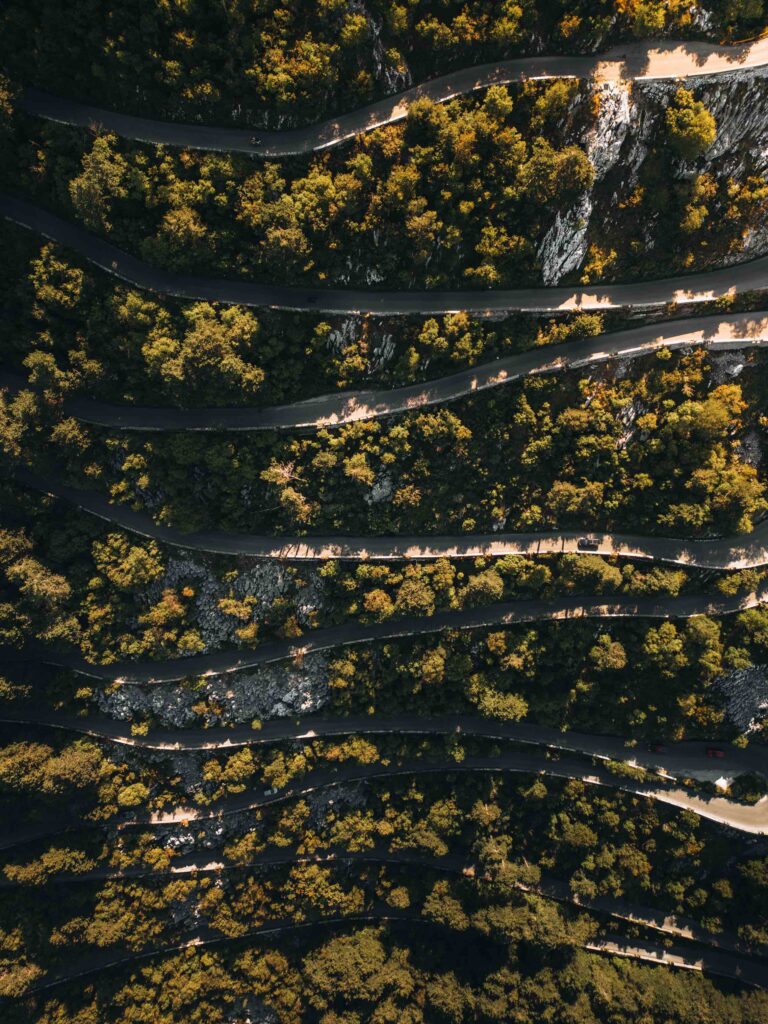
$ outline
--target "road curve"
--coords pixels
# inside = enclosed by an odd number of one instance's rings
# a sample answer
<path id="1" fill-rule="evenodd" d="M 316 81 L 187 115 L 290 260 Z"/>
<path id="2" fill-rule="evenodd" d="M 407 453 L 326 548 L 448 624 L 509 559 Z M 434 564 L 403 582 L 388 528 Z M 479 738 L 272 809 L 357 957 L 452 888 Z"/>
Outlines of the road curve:
<path id="1" fill-rule="evenodd" d="M 768 311 L 698 317 L 665 324 L 650 324 L 627 330 L 534 349 L 490 362 L 437 379 L 400 388 L 335 392 L 303 401 L 261 409 L 243 408 L 158 408 L 110 404 L 82 397 L 64 398 L 61 411 L 86 423 L 124 430 L 147 431 L 239 431 L 309 429 L 329 429 L 359 421 L 383 418 L 457 400 L 528 376 L 550 374 L 616 359 L 635 359 L 660 350 L 702 346 L 714 352 L 768 346 Z M 22 375 L 0 369 L 0 386 L 14 393 L 33 388 Z"/>
<path id="2" fill-rule="evenodd" d="M 20 468 L 14 475 L 15 482 L 68 502 L 97 517 L 131 532 L 180 548 L 218 554 L 293 561 L 322 561 L 333 559 L 356 561 L 413 561 L 450 558 L 502 557 L 508 555 L 537 556 L 567 554 L 591 554 L 665 563 L 685 567 L 721 570 L 736 570 L 768 566 L 768 518 L 760 522 L 752 532 L 731 537 L 698 540 L 578 531 L 417 536 L 344 537 L 334 536 L 264 536 L 208 530 L 187 533 L 156 523 L 149 515 L 109 501 L 106 496 L 66 485 L 52 476 L 44 477 Z M 588 550 L 581 546 L 586 538 L 589 542 Z"/>
<path id="3" fill-rule="evenodd" d="M 350 622 L 342 625 L 309 631 L 298 640 L 270 641 L 252 649 L 231 648 L 204 654 L 153 662 L 125 661 L 102 665 L 90 663 L 74 652 L 62 651 L 47 646 L 18 650 L 6 648 L 1 652 L 7 664 L 37 662 L 53 665 L 107 683 L 153 685 L 180 681 L 187 678 L 222 674 L 289 659 L 300 660 L 308 654 L 337 647 L 409 636 L 426 635 L 449 629 L 460 630 L 511 625 L 536 621 L 560 621 L 590 618 L 640 618 L 659 619 L 730 615 L 768 602 L 767 582 L 756 593 L 718 598 L 693 594 L 674 597 L 611 600 L 605 597 L 561 597 L 549 600 L 524 600 L 436 613 L 427 617 L 408 616 L 379 623 Z"/>
<path id="4" fill-rule="evenodd" d="M 265 851 L 246 863 L 236 864 L 205 859 L 195 854 L 179 856 L 166 870 L 153 870 L 149 868 L 97 869 L 75 875 L 58 875 L 49 880 L 51 884 L 141 878 L 185 877 L 194 874 L 218 874 L 229 871 L 239 871 L 299 864 L 314 864 L 326 866 L 360 863 L 376 863 L 405 866 L 463 875 L 470 878 L 478 877 L 475 863 L 458 855 L 428 856 L 420 851 L 373 849 L 359 851 L 333 850 L 308 854 L 295 849 L 279 849 Z M 581 897 L 574 894 L 566 882 L 552 877 L 544 877 L 537 883 L 513 882 L 513 888 L 526 894 L 569 905 L 680 939 L 693 942 L 738 955 L 762 955 L 762 951 L 748 951 L 734 933 L 712 933 L 694 919 L 609 896 Z M 15 888 L 18 884 L 0 879 L 0 888 Z"/>
<path id="5" fill-rule="evenodd" d="M 218 861 L 193 853 L 176 857 L 167 868 L 138 867 L 121 869 L 99 868 L 77 874 L 59 874 L 51 877 L 46 884 L 55 885 L 82 882 L 143 878 L 163 879 L 201 874 L 217 874 L 302 864 L 332 866 L 343 864 L 372 863 L 406 866 L 489 880 L 479 874 L 475 862 L 456 854 L 429 856 L 418 850 L 390 850 L 376 847 L 360 851 L 328 850 L 306 853 L 294 848 L 279 848 L 266 850 L 244 863 Z M 572 892 L 568 883 L 553 877 L 544 876 L 536 883 L 506 882 L 518 891 L 552 901 L 567 904 L 680 939 L 738 954 L 765 955 L 765 947 L 752 951 L 748 950 L 735 934 L 728 932 L 712 933 L 694 919 L 610 896 L 582 897 Z M 0 888 L 19 888 L 21 884 L 0 876 Z"/>
<path id="6" fill-rule="evenodd" d="M 231 937 L 209 928 L 200 928 L 188 934 L 188 938 L 179 943 L 158 948 L 135 952 L 117 952 L 107 949 L 90 951 L 86 956 L 80 957 L 70 966 L 48 974 L 23 992 L 21 999 L 92 974 L 122 966 L 126 964 L 181 952 L 187 949 L 254 940 L 288 931 L 361 923 L 396 922 L 400 921 L 442 929 L 446 927 L 410 911 L 399 910 L 386 904 L 369 910 L 347 915 L 334 915 L 299 921 L 288 919 L 268 921 L 240 936 Z"/>
<path id="7" fill-rule="evenodd" d="M 266 721 L 255 731 L 251 725 L 186 729 L 152 729 L 145 735 L 136 736 L 131 733 L 131 724 L 102 716 L 78 717 L 30 706 L 0 710 L 0 722 L 48 727 L 74 732 L 123 745 L 158 751 L 219 751 L 286 741 L 301 742 L 347 735 L 450 735 L 544 746 L 554 750 L 576 752 L 605 760 L 623 761 L 676 778 L 703 773 L 733 776 L 748 772 L 757 772 L 768 778 L 768 745 L 756 743 L 744 748 L 703 740 L 672 742 L 655 751 L 621 737 L 580 733 L 524 722 L 503 722 L 462 713 L 426 717 L 413 714 L 383 715 L 352 715 L 333 718 L 314 716 L 302 719 L 283 718 Z M 713 761 L 706 753 L 713 745 L 725 751 L 725 760 Z"/>
<path id="8" fill-rule="evenodd" d="M 749 959 L 739 958 L 715 951 L 694 952 L 683 947 L 675 946 L 668 949 L 638 940 L 600 939 L 586 943 L 584 948 L 588 951 L 617 957 L 636 959 L 655 964 L 713 974 L 733 979 L 751 987 L 768 988 L 768 968 Z"/>
<path id="9" fill-rule="evenodd" d="M 67 983 L 97 972 L 164 955 L 169 955 L 189 949 L 257 939 L 287 931 L 365 923 L 394 923 L 401 922 L 452 931 L 448 926 L 430 920 L 412 911 L 397 910 L 386 904 L 369 910 L 344 916 L 335 915 L 298 922 L 289 919 L 268 922 L 233 939 L 209 929 L 199 929 L 181 943 L 134 953 L 116 953 L 108 950 L 96 951 L 69 967 L 44 977 L 24 992 L 24 997 Z M 665 948 L 636 940 L 594 939 L 584 946 L 590 952 L 635 958 L 660 964 L 715 974 L 736 980 L 751 987 L 768 988 L 768 968 L 746 957 L 710 950 L 702 952 L 683 947 Z"/>
<path id="10" fill-rule="evenodd" d="M 18 197 L 0 193 L 0 216 L 74 250 L 82 257 L 135 287 L 183 299 L 289 310 L 344 314 L 403 315 L 445 314 L 463 311 L 480 315 L 511 311 L 543 312 L 597 310 L 711 302 L 749 291 L 768 289 L 768 256 L 723 268 L 671 278 L 584 287 L 545 287 L 509 290 L 435 291 L 398 291 L 319 289 L 190 276 L 154 267 L 125 252 L 74 223 Z"/>
<path id="11" fill-rule="evenodd" d="M 218 820 L 227 815 L 245 813 L 296 798 L 302 798 L 326 788 L 400 776 L 438 774 L 443 776 L 464 772 L 515 773 L 579 780 L 587 784 L 616 789 L 651 800 L 657 800 L 741 832 L 757 835 L 768 835 L 768 796 L 753 805 L 740 804 L 719 796 L 712 797 L 667 784 L 659 777 L 640 781 L 573 758 L 548 758 L 545 753 L 509 752 L 491 757 L 468 756 L 460 761 L 448 760 L 441 762 L 412 759 L 395 764 L 355 765 L 317 769 L 276 791 L 252 791 L 225 798 L 208 807 L 180 807 L 170 812 L 112 818 L 109 822 L 73 821 L 71 815 L 8 831 L 0 840 L 1 851 L 54 835 L 76 830 L 109 827 L 119 831 L 134 828 L 189 826 L 191 822 Z"/>
<path id="12" fill-rule="evenodd" d="M 248 792 L 225 798 L 213 806 L 180 808 L 170 812 L 150 814 L 115 822 L 119 829 L 138 827 L 166 827 L 219 818 L 226 815 L 246 812 L 278 802 L 308 795 L 322 788 L 402 775 L 447 774 L 463 772 L 509 772 L 580 780 L 589 784 L 616 789 L 692 812 L 704 818 L 740 831 L 758 835 L 768 834 L 768 796 L 753 805 L 739 804 L 722 797 L 708 797 L 683 789 L 665 785 L 659 780 L 639 781 L 575 759 L 548 759 L 543 752 L 511 752 L 491 757 L 466 757 L 461 761 L 430 762 L 414 759 L 394 765 L 345 765 L 338 769 L 318 769 L 271 794 Z"/>
<path id="13" fill-rule="evenodd" d="M 19 105 L 26 113 L 64 124 L 113 133 L 142 142 L 218 151 L 238 151 L 265 158 L 286 157 L 330 148 L 363 133 L 404 119 L 412 103 L 425 97 L 434 102 L 445 102 L 480 89 L 530 80 L 560 78 L 593 78 L 597 81 L 624 82 L 665 79 L 698 78 L 760 68 L 768 64 L 768 42 L 764 39 L 731 47 L 718 46 L 700 42 L 678 41 L 625 44 L 598 56 L 540 56 L 517 58 L 461 69 L 386 98 L 365 107 L 309 127 L 280 131 L 228 128 L 158 121 L 114 112 L 56 96 L 32 87 L 24 91 Z"/>

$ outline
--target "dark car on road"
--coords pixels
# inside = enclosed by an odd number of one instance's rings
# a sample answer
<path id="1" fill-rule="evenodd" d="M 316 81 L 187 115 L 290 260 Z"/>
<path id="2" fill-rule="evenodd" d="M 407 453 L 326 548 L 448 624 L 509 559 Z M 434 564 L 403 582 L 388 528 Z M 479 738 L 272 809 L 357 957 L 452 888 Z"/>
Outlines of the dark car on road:
<path id="1" fill-rule="evenodd" d="M 577 549 L 580 551 L 597 551 L 599 547 L 598 541 L 583 537 L 577 541 Z"/>

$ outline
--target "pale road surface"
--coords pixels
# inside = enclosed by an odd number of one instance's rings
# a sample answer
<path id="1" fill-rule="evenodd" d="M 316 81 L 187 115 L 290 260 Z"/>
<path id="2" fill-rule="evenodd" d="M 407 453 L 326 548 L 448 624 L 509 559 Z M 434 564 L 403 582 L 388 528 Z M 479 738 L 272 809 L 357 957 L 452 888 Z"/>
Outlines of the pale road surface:
<path id="1" fill-rule="evenodd" d="M 530 80 L 571 78 L 620 83 L 665 79 L 693 79 L 760 68 L 768 64 L 768 41 L 764 39 L 727 48 L 702 42 L 678 41 L 624 44 L 597 56 L 541 56 L 518 58 L 461 69 L 376 102 L 368 106 L 309 127 L 279 131 L 256 128 L 242 129 L 158 121 L 119 113 L 58 97 L 34 88 L 27 89 L 21 99 L 21 109 L 30 114 L 61 123 L 119 135 L 142 142 L 208 150 L 242 152 L 261 157 L 283 157 L 327 149 L 364 132 L 404 119 L 414 101 L 425 98 L 441 103 L 476 90 Z"/>
<path id="2" fill-rule="evenodd" d="M 503 722 L 462 713 L 427 717 L 406 714 L 388 715 L 354 715 L 332 718 L 317 717 L 273 719 L 262 723 L 258 730 L 246 725 L 183 729 L 153 728 L 145 735 L 131 735 L 131 722 L 99 716 L 79 717 L 31 706 L 0 709 L 0 722 L 41 726 L 76 732 L 123 745 L 158 751 L 219 751 L 286 741 L 304 742 L 329 737 L 355 735 L 451 735 L 545 746 L 552 749 L 586 754 L 604 760 L 622 761 L 675 778 L 691 776 L 714 779 L 723 775 L 733 777 L 746 772 L 757 772 L 768 778 L 768 746 L 756 743 L 744 748 L 709 740 L 697 740 L 663 743 L 661 751 L 651 751 L 641 743 L 634 745 L 623 737 L 579 733 L 525 722 Z M 721 749 L 726 757 L 714 760 L 706 755 L 710 747 Z"/>
<path id="3" fill-rule="evenodd" d="M 763 797 L 754 805 L 740 804 L 722 797 L 712 797 L 669 785 L 659 778 L 639 781 L 574 758 L 549 758 L 545 752 L 509 752 L 492 757 L 471 756 L 459 761 L 427 762 L 415 759 L 395 764 L 353 765 L 315 770 L 275 791 L 250 791 L 223 799 L 208 808 L 180 807 L 172 811 L 111 819 L 108 825 L 119 831 L 130 828 L 189 826 L 191 822 L 220 819 L 227 815 L 244 813 L 295 798 L 302 798 L 325 788 L 400 776 L 439 774 L 443 776 L 464 772 L 514 773 L 580 780 L 586 784 L 621 790 L 646 799 L 659 801 L 735 830 L 755 835 L 768 835 L 768 797 Z M 0 838 L 0 849 L 7 849 L 67 831 L 101 827 L 103 823 L 84 820 L 74 821 L 70 816 L 22 827 Z"/>
<path id="4" fill-rule="evenodd" d="M 510 290 L 434 291 L 398 291 L 317 289 L 312 286 L 296 287 L 179 274 L 147 264 L 79 226 L 21 198 L 0 193 L 0 216 L 69 248 L 96 265 L 137 288 L 185 299 L 279 309 L 345 314 L 401 315 L 444 314 L 464 311 L 479 315 L 505 311 L 550 312 L 576 310 L 604 310 L 625 307 L 651 307 L 669 304 L 705 303 L 768 287 L 768 256 L 723 268 L 671 278 L 583 287 L 545 287 Z"/>
<path id="5" fill-rule="evenodd" d="M 768 346 L 768 311 L 737 314 L 706 316 L 662 324 L 650 324 L 627 330 L 534 349 L 426 382 L 399 388 L 337 392 L 294 403 L 261 409 L 243 408 L 158 408 L 111 404 L 80 397 L 63 399 L 62 413 L 88 423 L 111 428 L 144 431 L 233 431 L 310 429 L 329 429 L 358 421 L 382 418 L 456 400 L 515 381 L 527 375 L 551 374 L 616 359 L 635 359 L 657 351 L 703 346 L 714 352 Z M 0 385 L 15 393 L 32 387 L 22 375 L 0 369 Z"/>
<path id="6" fill-rule="evenodd" d="M 197 874 L 217 874 L 298 864 L 331 866 L 361 863 L 376 863 L 410 866 L 474 878 L 483 878 L 474 862 L 455 854 L 429 856 L 418 850 L 390 850 L 374 847 L 362 851 L 326 850 L 308 854 L 296 848 L 280 848 L 263 851 L 247 862 L 237 863 L 213 860 L 210 853 L 206 856 L 194 853 L 178 856 L 165 868 L 133 867 L 122 869 L 103 867 L 76 874 L 57 874 L 48 880 L 51 885 L 120 879 L 184 877 Z M 639 925 L 673 937 L 702 944 L 729 952 L 764 956 L 765 947 L 750 951 L 733 932 L 710 932 L 694 919 L 609 896 L 583 897 L 573 894 L 568 883 L 556 878 L 544 876 L 536 883 L 506 882 L 521 892 L 611 917 L 633 925 Z M 0 877 L 0 888 L 18 888 L 20 884 Z"/>
<path id="7" fill-rule="evenodd" d="M 667 949 L 637 940 L 592 940 L 584 946 L 588 951 L 641 960 L 650 963 L 703 972 L 735 979 L 747 985 L 760 988 L 768 988 L 768 968 L 762 964 L 745 959 L 738 959 L 723 953 L 712 951 L 693 953 L 688 949 L 681 947 L 674 947 Z"/>
<path id="8" fill-rule="evenodd" d="M 589 530 L 553 532 L 469 534 L 453 536 L 368 536 L 360 537 L 326 536 L 255 535 L 208 530 L 187 533 L 157 523 L 146 513 L 133 510 L 122 504 L 112 504 L 105 495 L 68 486 L 51 476 L 45 478 L 20 468 L 14 475 L 15 482 L 68 502 L 97 517 L 129 531 L 180 548 L 218 554 L 296 561 L 322 561 L 332 559 L 359 561 L 410 561 L 451 558 L 502 557 L 508 555 L 538 556 L 564 554 L 595 554 L 702 569 L 735 570 L 768 566 L 768 519 L 761 521 L 751 533 L 731 537 L 693 540 L 625 534 L 599 533 Z M 579 545 L 586 539 L 590 542 L 588 551 Z"/>
<path id="9" fill-rule="evenodd" d="M 305 797 L 329 787 L 405 775 L 450 775 L 460 772 L 509 772 L 527 775 L 547 775 L 557 778 L 577 778 L 591 785 L 598 785 L 669 805 L 753 836 L 768 836 L 768 797 L 764 797 L 754 805 L 738 804 L 723 797 L 711 797 L 668 784 L 661 776 L 640 781 L 573 758 L 549 758 L 545 752 L 532 754 L 513 752 L 491 758 L 467 757 L 462 761 L 427 762 L 417 759 L 401 762 L 395 765 L 345 765 L 340 768 L 314 770 L 274 792 L 251 792 L 224 798 L 211 807 L 180 807 L 168 812 L 114 818 L 108 823 L 117 829 L 134 828 L 188 826 L 189 822 L 220 819 L 227 814 L 240 814 L 286 801 Z M 78 828 L 101 827 L 99 822 L 76 820 L 67 817 L 24 826 L 0 836 L 0 850 L 6 850 Z"/>
<path id="10" fill-rule="evenodd" d="M 390 851 L 373 849 L 355 852 L 343 851 L 306 854 L 295 849 L 266 851 L 245 864 L 234 864 L 202 859 L 196 854 L 180 856 L 165 870 L 135 868 L 119 869 L 98 869 L 76 875 L 59 875 L 51 880 L 53 884 L 130 878 L 181 877 L 201 873 L 214 873 L 276 867 L 294 864 L 317 864 L 327 866 L 368 862 L 408 866 L 475 877 L 477 869 L 473 863 L 456 855 L 430 857 L 415 851 Z M 762 955 L 762 950 L 751 954 L 739 941 L 737 936 L 728 932 L 712 933 L 693 919 L 608 896 L 585 898 L 575 896 L 566 882 L 552 878 L 542 878 L 537 884 L 515 883 L 514 887 L 523 893 L 566 904 L 684 940 L 697 943 L 732 954 Z M 686 964 L 667 961 L 678 966 L 692 966 L 697 953 L 689 949 L 685 951 Z M 597 939 L 593 950 L 605 952 L 610 951 Z M 661 948 L 650 947 L 655 963 Z M 0 888 L 15 887 L 13 883 L 0 880 Z"/>
<path id="11" fill-rule="evenodd" d="M 224 815 L 245 812 L 287 799 L 305 796 L 322 788 L 402 775 L 449 774 L 461 772 L 507 772 L 577 779 L 589 784 L 616 789 L 692 812 L 704 818 L 740 831 L 759 835 L 768 834 L 768 796 L 753 805 L 739 804 L 722 797 L 706 797 L 684 789 L 667 786 L 656 780 L 638 781 L 574 759 L 563 758 L 548 760 L 544 752 L 528 753 L 513 752 L 490 757 L 465 757 L 462 761 L 428 762 L 414 760 L 395 765 L 349 765 L 336 770 L 318 769 L 272 794 L 248 792 L 221 800 L 214 807 L 202 808 L 190 807 L 116 822 L 118 829 L 133 827 L 161 827 L 219 818 Z"/>

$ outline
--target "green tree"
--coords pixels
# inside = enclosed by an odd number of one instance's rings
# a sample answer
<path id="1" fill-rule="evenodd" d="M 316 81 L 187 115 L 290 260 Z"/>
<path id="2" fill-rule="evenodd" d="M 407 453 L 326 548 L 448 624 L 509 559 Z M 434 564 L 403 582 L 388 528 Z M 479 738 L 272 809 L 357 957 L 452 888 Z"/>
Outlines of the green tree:
<path id="1" fill-rule="evenodd" d="M 128 164 L 124 157 L 116 151 L 117 137 L 112 134 L 95 137 L 90 152 L 82 157 L 82 173 L 68 183 L 70 196 L 73 206 L 87 227 L 108 232 L 111 228 L 110 219 L 113 200 L 125 199 L 128 195 L 130 176 Z"/>
<path id="2" fill-rule="evenodd" d="M 597 671 L 601 672 L 608 671 L 619 671 L 627 666 L 627 657 L 625 649 L 621 643 L 612 639 L 609 634 L 602 633 L 598 636 L 596 644 L 589 650 L 589 656 Z"/>
<path id="3" fill-rule="evenodd" d="M 686 160 L 693 160 L 707 151 L 716 139 L 717 127 L 715 119 L 702 102 L 695 100 L 693 93 L 687 89 L 679 88 L 674 100 L 667 109 L 665 117 L 669 143 L 675 153 Z"/>
<path id="4" fill-rule="evenodd" d="M 180 337 L 169 322 L 163 320 L 149 334 L 141 350 L 149 372 L 164 382 L 179 398 L 188 402 L 198 396 L 211 404 L 220 395 L 224 400 L 231 390 L 248 397 L 255 397 L 265 381 L 265 372 L 252 362 L 260 329 L 259 322 L 250 310 L 235 306 L 215 308 L 206 303 L 196 303 L 184 311 L 186 330 Z"/>
<path id="5" fill-rule="evenodd" d="M 143 587 L 160 578 L 164 571 L 159 548 L 154 541 L 148 541 L 143 544 L 132 544 L 124 534 L 110 533 L 104 541 L 93 541 L 93 556 L 96 567 L 116 587 L 121 590 L 128 590 Z"/>
<path id="6" fill-rule="evenodd" d="M 665 621 L 658 627 L 649 628 L 643 646 L 643 650 L 648 659 L 658 670 L 662 677 L 671 678 L 688 665 L 688 658 L 686 654 L 683 639 L 673 623 Z"/>

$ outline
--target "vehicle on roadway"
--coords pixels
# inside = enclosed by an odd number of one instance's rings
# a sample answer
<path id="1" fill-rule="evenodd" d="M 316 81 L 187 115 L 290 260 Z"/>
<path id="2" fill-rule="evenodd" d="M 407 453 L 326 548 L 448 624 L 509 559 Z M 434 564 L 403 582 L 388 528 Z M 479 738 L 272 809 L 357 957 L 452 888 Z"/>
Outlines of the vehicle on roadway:
<path id="1" fill-rule="evenodd" d="M 725 757 L 725 752 L 723 749 L 710 746 L 706 748 L 706 756 L 709 758 L 715 758 L 720 759 Z"/>
<path id="2" fill-rule="evenodd" d="M 256 146 L 260 145 L 261 141 L 260 137 L 254 136 L 250 138 L 250 145 L 255 146 Z"/>
<path id="3" fill-rule="evenodd" d="M 583 537 L 578 539 L 577 545 L 577 549 L 581 551 L 597 551 L 599 547 L 598 542 L 585 537 Z"/>

